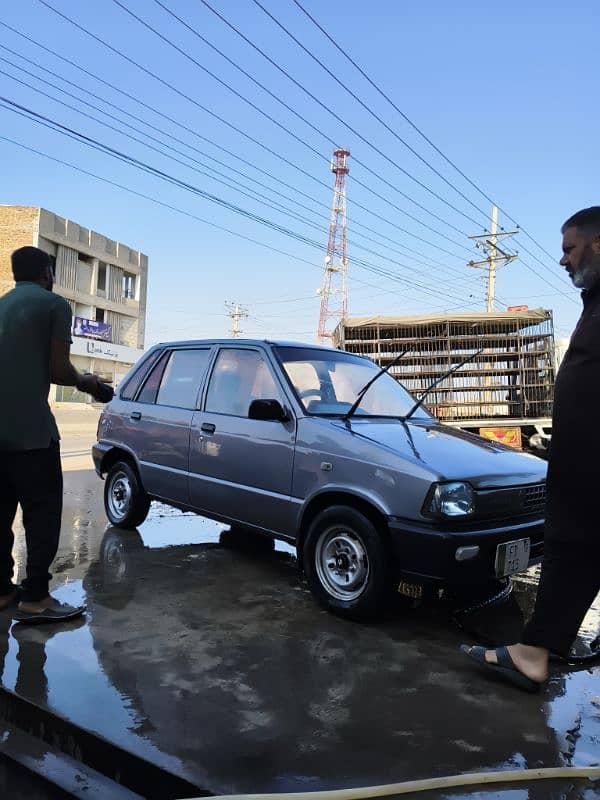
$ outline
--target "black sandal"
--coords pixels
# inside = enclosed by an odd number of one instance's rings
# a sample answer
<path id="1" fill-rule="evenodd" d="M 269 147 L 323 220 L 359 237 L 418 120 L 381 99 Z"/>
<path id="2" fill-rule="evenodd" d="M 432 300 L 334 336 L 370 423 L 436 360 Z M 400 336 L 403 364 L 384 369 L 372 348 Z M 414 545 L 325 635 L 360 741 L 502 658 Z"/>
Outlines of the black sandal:
<path id="1" fill-rule="evenodd" d="M 542 683 L 530 679 L 517 669 L 511 657 L 507 647 L 500 647 L 495 650 L 498 662 L 497 664 L 489 662 L 485 659 L 485 653 L 487 648 L 480 646 L 473 646 L 461 645 L 461 651 L 468 657 L 490 674 L 521 689 L 532 693 L 540 690 Z"/>
<path id="2" fill-rule="evenodd" d="M 28 612 L 23 610 L 19 607 L 12 617 L 19 623 L 35 624 L 50 622 L 59 622 L 73 619 L 83 614 L 86 610 L 85 606 L 72 606 L 54 599 L 52 603 L 45 609 L 39 612 Z"/>

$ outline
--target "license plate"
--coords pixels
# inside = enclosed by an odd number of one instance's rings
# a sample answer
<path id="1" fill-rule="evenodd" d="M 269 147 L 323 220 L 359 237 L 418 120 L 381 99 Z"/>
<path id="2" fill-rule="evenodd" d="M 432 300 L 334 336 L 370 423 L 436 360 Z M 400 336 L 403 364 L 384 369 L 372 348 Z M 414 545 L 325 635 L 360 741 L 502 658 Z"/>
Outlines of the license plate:
<path id="1" fill-rule="evenodd" d="M 530 538 L 525 538 L 508 542 L 498 545 L 496 552 L 495 567 L 496 577 L 505 577 L 526 570 L 529 562 L 530 546 Z"/>

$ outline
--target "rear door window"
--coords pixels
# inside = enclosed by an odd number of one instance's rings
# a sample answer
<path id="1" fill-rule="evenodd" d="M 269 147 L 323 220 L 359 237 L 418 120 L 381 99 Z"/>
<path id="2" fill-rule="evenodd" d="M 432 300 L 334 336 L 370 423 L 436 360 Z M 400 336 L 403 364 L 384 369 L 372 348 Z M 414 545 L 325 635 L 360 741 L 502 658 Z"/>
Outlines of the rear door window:
<path id="1" fill-rule="evenodd" d="M 155 404 L 186 409 L 195 409 L 199 391 L 207 369 L 210 355 L 210 348 L 202 349 L 176 350 L 171 353 L 160 383 Z"/>

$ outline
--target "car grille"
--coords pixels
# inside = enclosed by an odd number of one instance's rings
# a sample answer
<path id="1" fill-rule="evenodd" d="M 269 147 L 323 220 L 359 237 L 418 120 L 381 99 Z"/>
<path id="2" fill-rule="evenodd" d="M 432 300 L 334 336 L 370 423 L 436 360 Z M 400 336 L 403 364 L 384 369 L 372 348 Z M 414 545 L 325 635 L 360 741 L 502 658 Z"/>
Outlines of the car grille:
<path id="1" fill-rule="evenodd" d="M 546 490 L 545 482 L 533 485 L 503 489 L 484 490 L 477 492 L 476 507 L 476 512 L 479 516 L 491 518 L 506 518 L 507 516 L 532 515 L 542 516 L 545 510 Z"/>
<path id="2" fill-rule="evenodd" d="M 543 483 L 521 489 L 520 492 L 521 508 L 526 513 L 537 513 L 544 510 L 546 498 L 546 487 L 545 483 Z"/>

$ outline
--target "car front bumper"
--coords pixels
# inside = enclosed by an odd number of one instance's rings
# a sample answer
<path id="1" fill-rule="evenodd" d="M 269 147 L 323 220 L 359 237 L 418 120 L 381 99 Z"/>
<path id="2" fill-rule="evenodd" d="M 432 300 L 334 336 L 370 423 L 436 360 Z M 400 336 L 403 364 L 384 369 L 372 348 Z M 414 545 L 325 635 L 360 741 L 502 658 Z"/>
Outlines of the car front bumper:
<path id="1" fill-rule="evenodd" d="M 496 553 L 498 545 L 518 539 L 530 538 L 530 548 L 529 567 L 542 560 L 544 525 L 538 520 L 485 527 L 485 523 L 476 529 L 442 528 L 391 517 L 387 523 L 391 536 L 391 543 L 400 579 L 410 583 L 426 585 L 481 585 L 497 579 L 495 568 Z M 479 547 L 476 556 L 459 561 L 456 556 L 458 548 Z"/>

